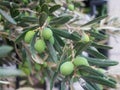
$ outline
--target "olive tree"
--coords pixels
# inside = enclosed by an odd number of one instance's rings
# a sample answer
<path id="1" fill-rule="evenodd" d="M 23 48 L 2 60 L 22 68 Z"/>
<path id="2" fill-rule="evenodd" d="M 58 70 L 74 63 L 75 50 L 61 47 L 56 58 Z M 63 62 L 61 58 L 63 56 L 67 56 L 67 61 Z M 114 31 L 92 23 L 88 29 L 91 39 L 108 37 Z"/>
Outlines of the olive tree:
<path id="1" fill-rule="evenodd" d="M 106 67 L 113 66 L 118 64 L 118 62 L 110 60 L 104 55 L 96 49 L 103 49 L 108 50 L 113 48 L 102 43 L 107 40 L 109 36 L 107 34 L 103 34 L 99 32 L 104 29 L 99 28 L 101 20 L 105 19 L 108 15 L 104 15 L 89 21 L 81 20 L 84 15 L 81 11 L 82 5 L 82 1 L 64 0 L 0 0 L 0 37 L 1 41 L 0 52 L 1 65 L 0 72 L 0 77 L 4 77 L 17 76 L 26 77 L 27 84 L 32 86 L 32 82 L 36 84 L 32 78 L 33 77 L 37 78 L 40 83 L 44 83 L 46 77 L 50 82 L 50 89 L 52 89 L 54 85 L 55 81 L 60 81 L 61 86 L 61 90 L 65 90 L 66 85 L 73 90 L 72 86 L 74 82 L 81 82 L 80 79 L 84 80 L 85 84 L 83 85 L 79 84 L 86 90 L 101 90 L 102 86 L 106 86 L 108 87 L 115 88 L 117 82 L 103 71 L 106 71 L 100 67 Z M 17 65 L 17 69 L 8 69 L 2 68 L 2 64 L 8 64 L 13 63 Z M 92 58 L 84 54 L 84 52 L 92 56 Z"/>

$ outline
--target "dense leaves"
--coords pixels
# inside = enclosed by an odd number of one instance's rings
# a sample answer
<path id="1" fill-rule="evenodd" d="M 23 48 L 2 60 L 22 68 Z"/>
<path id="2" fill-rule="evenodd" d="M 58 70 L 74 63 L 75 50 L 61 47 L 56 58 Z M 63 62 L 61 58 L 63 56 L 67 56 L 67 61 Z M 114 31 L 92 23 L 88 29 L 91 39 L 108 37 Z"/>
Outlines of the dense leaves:
<path id="1" fill-rule="evenodd" d="M 28 85 L 31 85 L 31 82 L 37 84 L 36 82 L 44 84 L 46 76 L 50 82 L 50 90 L 52 90 L 55 81 L 61 81 L 61 90 L 65 90 L 67 83 L 69 87 L 77 80 L 72 80 L 75 78 L 79 79 L 80 78 L 84 79 L 86 83 L 83 87 L 86 90 L 100 90 L 99 85 L 97 84 L 105 85 L 109 87 L 116 88 L 116 81 L 108 76 L 108 75 L 102 72 L 97 71 L 98 68 L 103 67 L 113 66 L 118 64 L 118 62 L 109 60 L 104 54 L 96 49 L 104 49 L 108 50 L 113 48 L 100 42 L 108 39 L 108 35 L 100 31 L 96 30 L 96 26 L 100 25 L 101 20 L 106 18 L 108 15 L 101 16 L 81 25 L 77 22 L 80 13 L 75 13 L 79 10 L 81 10 L 80 2 L 69 0 L 61 4 L 60 0 L 21 0 L 23 1 L 16 0 L 8 1 L 10 0 L 5 0 L 0 2 L 0 14 L 1 16 L 0 21 L 0 25 L 3 26 L 3 31 L 0 30 L 0 41 L 3 43 L 0 43 L 0 53 L 1 65 L 6 64 L 7 60 L 10 59 L 9 62 L 10 63 L 18 64 L 18 69 L 10 69 L 0 68 L 0 77 L 19 76 L 30 77 L 26 79 Z M 63 74 L 64 68 L 60 69 L 61 65 L 65 64 L 65 62 L 70 62 L 72 65 L 72 69 L 70 73 L 65 71 L 68 74 Z M 84 60 L 81 65 L 78 59 L 79 64 L 77 64 L 72 61 L 78 56 L 83 56 L 88 64 L 87 66 L 83 66 Z M 92 24 L 91 30 L 87 31 L 82 30 L 81 27 L 91 26 Z M 74 9 L 70 9 L 66 4 L 70 4 L 74 6 Z M 84 52 L 88 54 L 88 56 L 83 55 Z M 88 57 L 90 55 L 93 57 Z M 77 25 L 76 27 L 76 23 L 78 23 Z"/>

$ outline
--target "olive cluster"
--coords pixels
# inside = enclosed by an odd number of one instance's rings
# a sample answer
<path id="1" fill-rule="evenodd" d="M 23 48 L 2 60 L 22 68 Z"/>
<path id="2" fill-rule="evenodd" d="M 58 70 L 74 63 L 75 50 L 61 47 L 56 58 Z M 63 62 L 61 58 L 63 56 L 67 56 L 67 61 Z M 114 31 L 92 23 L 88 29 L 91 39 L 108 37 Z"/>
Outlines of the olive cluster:
<path id="1" fill-rule="evenodd" d="M 74 11 L 75 8 L 73 4 L 68 4 L 68 8 L 70 11 Z"/>
<path id="2" fill-rule="evenodd" d="M 89 64 L 86 58 L 79 56 L 76 57 L 71 61 L 64 62 L 60 67 L 60 73 L 65 76 L 67 76 L 71 74 L 72 74 L 72 73 L 75 69 L 77 67 L 81 65 L 89 66 Z M 54 44 L 54 39 L 52 30 L 49 28 L 44 28 L 40 33 L 40 37 L 42 38 L 36 39 L 34 46 L 35 50 L 39 53 L 41 53 L 45 51 L 46 47 L 46 45 L 45 40 L 51 42 L 49 43 Z M 29 31 L 25 34 L 24 41 L 29 44 L 34 36 L 35 35 L 35 31 L 31 30 L 32 31 Z M 81 42 L 85 43 L 90 41 L 89 36 L 85 33 L 83 33 L 83 34 L 80 41 Z"/>
<path id="3" fill-rule="evenodd" d="M 67 76 L 71 74 L 72 74 L 73 70 L 74 72 L 75 67 L 77 67 L 81 65 L 89 66 L 89 64 L 86 58 L 79 56 L 77 56 L 77 57 L 72 60 L 74 61 L 69 61 L 65 62 L 60 66 L 60 70 L 61 74 L 65 75 L 63 76 Z"/>
<path id="4" fill-rule="evenodd" d="M 49 28 L 44 28 L 41 33 L 41 35 L 43 39 L 39 38 L 41 39 L 37 39 L 34 45 L 35 50 L 39 53 L 40 53 L 44 52 L 46 48 L 46 44 L 44 40 L 48 40 L 51 44 L 54 44 L 54 39 L 52 30 Z M 35 31 L 28 31 L 25 36 L 24 39 L 24 40 L 26 43 L 30 43 L 35 34 Z"/>
<path id="5" fill-rule="evenodd" d="M 64 62 L 60 67 L 60 71 L 62 75 L 63 74 L 65 76 L 70 75 L 75 69 L 75 67 L 77 67 L 81 65 L 89 66 L 89 64 L 86 58 L 79 56 L 76 57 L 71 61 Z M 87 34 L 83 32 L 80 42 L 86 43 L 90 41 L 89 35 L 87 35 Z M 83 72 L 84 71 L 80 72 L 78 70 L 78 73 L 82 74 L 87 75 L 87 73 Z"/>

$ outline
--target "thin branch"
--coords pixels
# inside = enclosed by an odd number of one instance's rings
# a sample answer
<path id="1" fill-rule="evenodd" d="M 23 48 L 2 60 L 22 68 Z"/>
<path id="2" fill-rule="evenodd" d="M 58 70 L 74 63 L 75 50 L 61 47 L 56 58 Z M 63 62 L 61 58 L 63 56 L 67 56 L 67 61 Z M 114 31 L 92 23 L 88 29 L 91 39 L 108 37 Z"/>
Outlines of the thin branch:
<path id="1" fill-rule="evenodd" d="M 21 61 L 22 61 L 22 59 L 21 55 L 20 55 L 16 45 L 14 42 L 14 45 L 16 53 Z"/>
<path id="2" fill-rule="evenodd" d="M 20 8 L 17 10 L 22 11 L 26 11 L 37 14 L 38 12 L 32 10 L 28 8 Z"/>

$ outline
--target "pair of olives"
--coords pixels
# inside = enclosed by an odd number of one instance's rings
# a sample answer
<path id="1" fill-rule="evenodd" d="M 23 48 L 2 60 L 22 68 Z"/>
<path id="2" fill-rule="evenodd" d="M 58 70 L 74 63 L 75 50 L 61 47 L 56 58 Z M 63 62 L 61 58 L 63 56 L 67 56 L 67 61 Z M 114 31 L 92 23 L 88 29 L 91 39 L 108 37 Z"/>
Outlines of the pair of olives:
<path id="1" fill-rule="evenodd" d="M 46 47 L 46 45 L 44 40 L 49 40 L 49 41 L 51 44 L 54 44 L 54 37 L 53 37 L 53 33 L 52 30 L 50 28 L 45 28 L 42 30 L 42 37 L 43 37 L 43 39 L 38 39 L 38 40 L 36 40 L 36 42 L 35 42 L 34 47 L 35 49 L 38 53 L 41 53 L 44 52 L 45 49 Z M 28 31 L 26 34 L 24 38 L 24 40 L 26 43 L 30 43 L 35 34 L 35 33 L 34 31 Z M 44 40 L 43 39 L 44 39 Z"/>
<path id="2" fill-rule="evenodd" d="M 62 75 L 67 76 L 71 74 L 74 70 L 75 65 L 76 67 L 82 65 L 89 66 L 89 64 L 86 58 L 80 56 L 76 56 L 78 57 L 74 58 L 73 62 L 69 61 L 63 63 L 60 67 L 60 71 Z"/>

